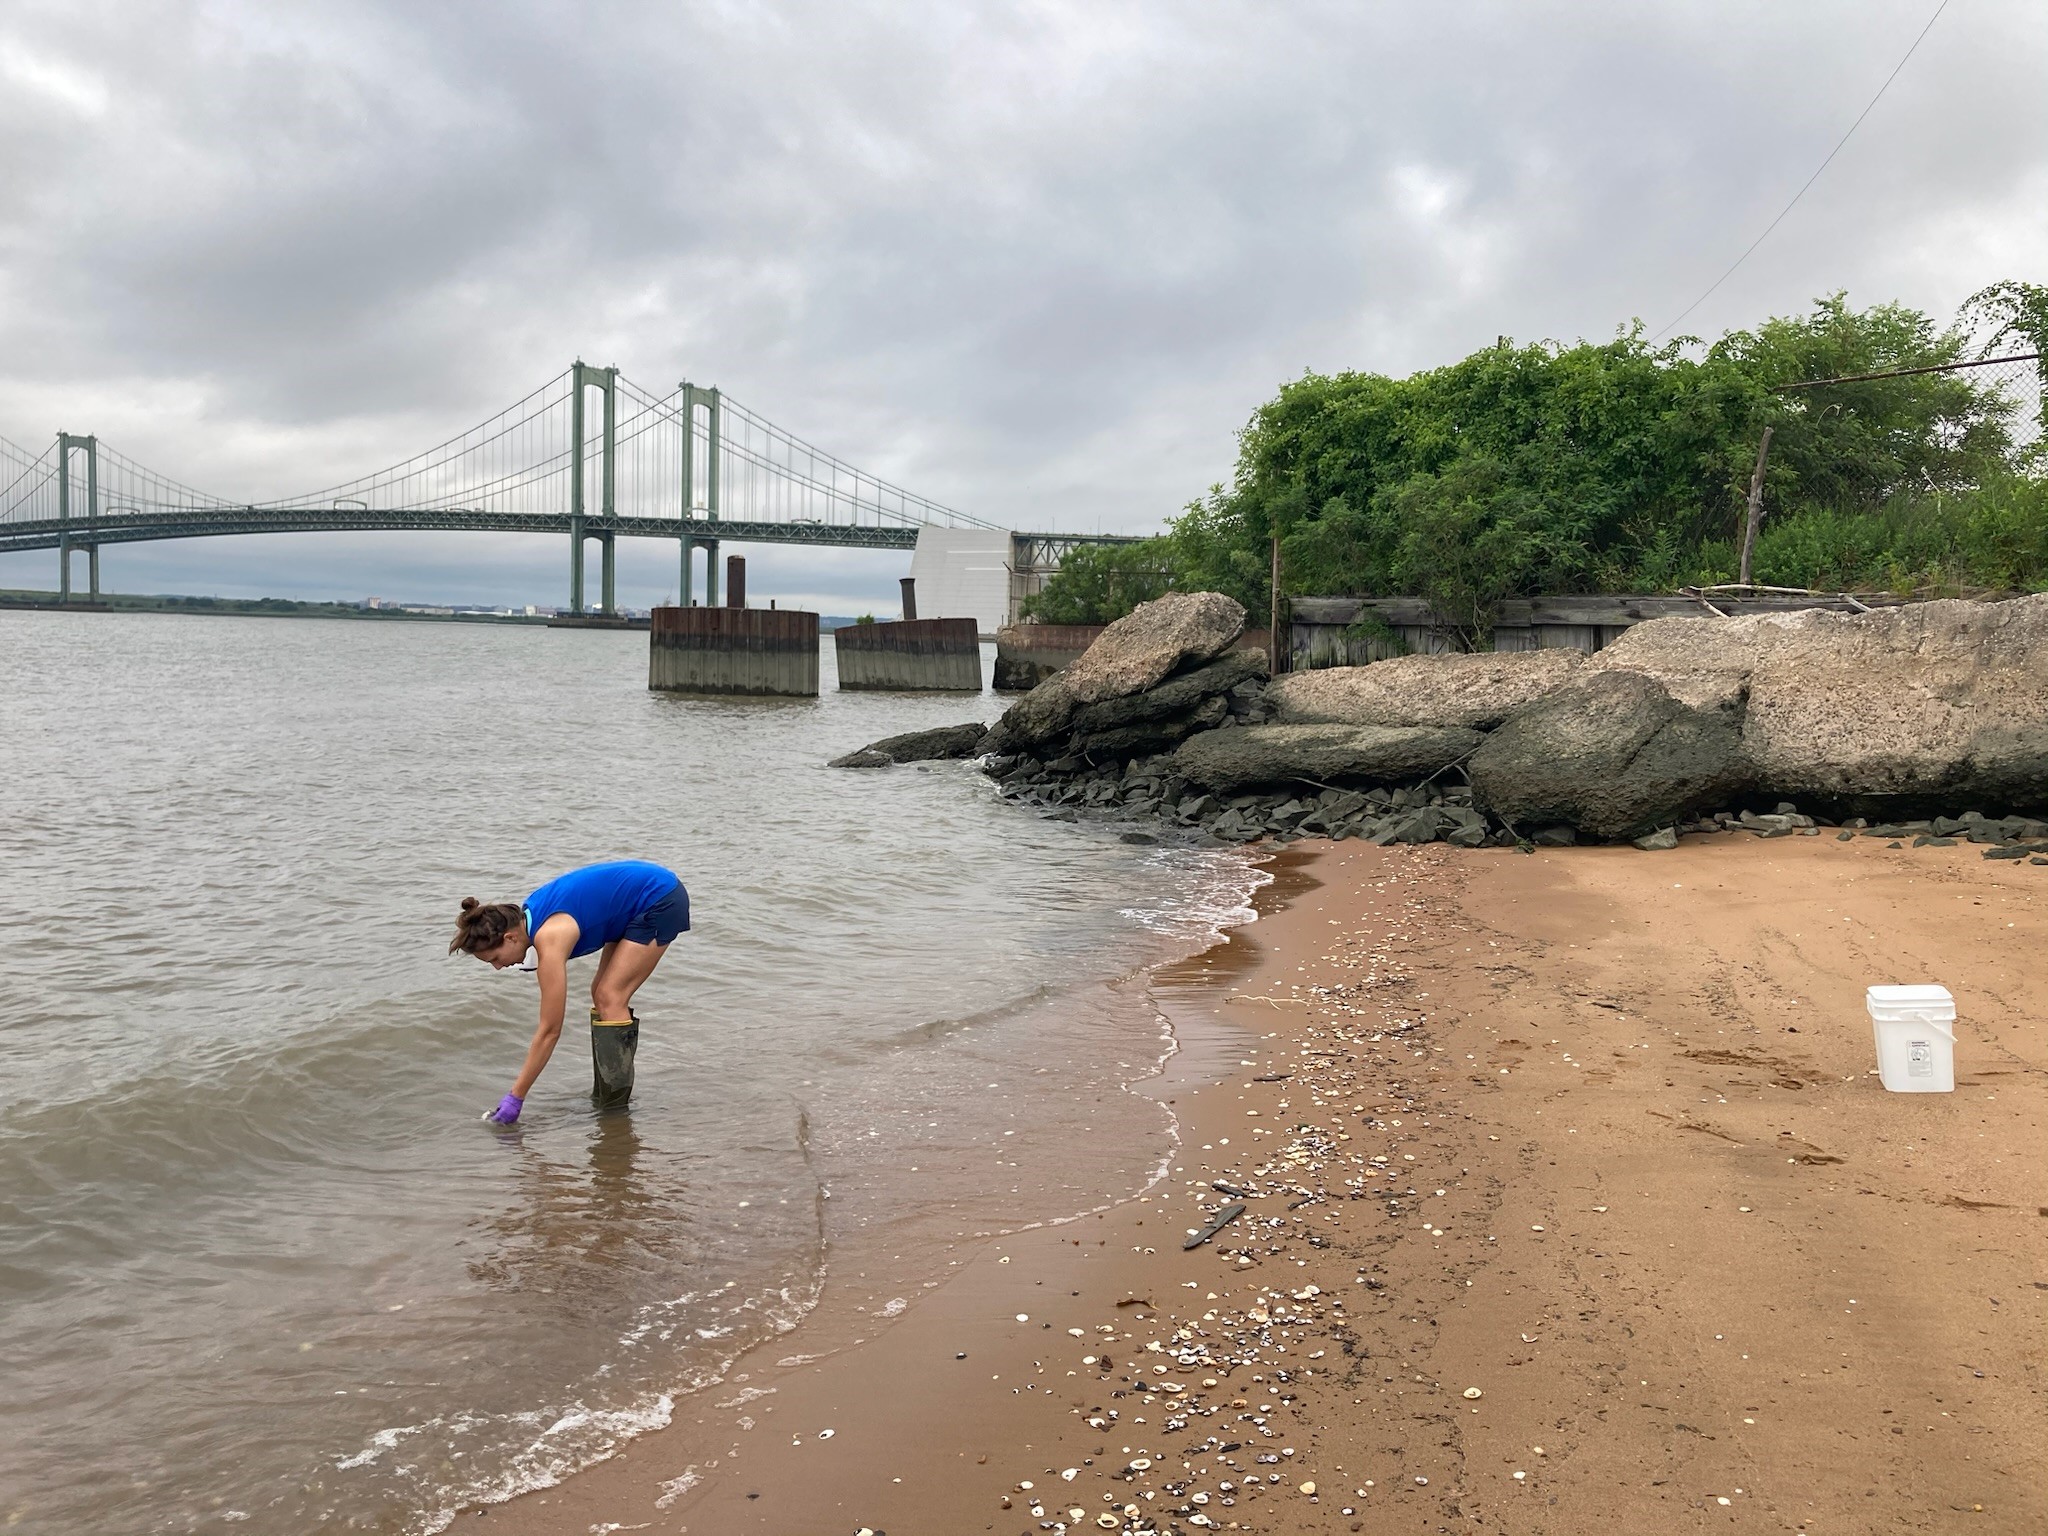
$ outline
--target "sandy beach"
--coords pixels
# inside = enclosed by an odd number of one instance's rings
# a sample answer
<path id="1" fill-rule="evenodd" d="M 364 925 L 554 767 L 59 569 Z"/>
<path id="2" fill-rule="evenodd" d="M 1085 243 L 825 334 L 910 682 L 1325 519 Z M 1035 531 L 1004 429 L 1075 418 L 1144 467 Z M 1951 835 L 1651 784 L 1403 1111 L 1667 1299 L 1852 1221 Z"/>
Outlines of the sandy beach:
<path id="1" fill-rule="evenodd" d="M 673 1425 L 565 1484 L 457 1521 L 512 1532 L 881 1533 L 1133 1531 L 1633 1533 L 1677 1530 L 2032 1533 L 2047 1527 L 2048 1042 L 2032 971 L 2047 934 L 2045 872 L 1965 847 L 1888 849 L 1874 841 L 1718 835 L 1655 854 L 1624 848 L 1491 851 L 1303 843 L 1279 856 L 1261 920 L 1153 983 L 1184 1047 L 1150 1091 L 1173 1104 L 1181 1139 L 1164 1182 L 1107 1212 L 961 1248 L 945 1280 L 858 1344 L 804 1360 L 802 1331 L 739 1360 L 722 1386 L 678 1403 Z M 1960 1010 L 1956 1092 L 1894 1096 L 1879 1086 L 1862 990 L 1875 981 L 1946 983 Z M 1243 1210 L 1192 1251 L 1188 1236 L 1239 1205 Z"/>

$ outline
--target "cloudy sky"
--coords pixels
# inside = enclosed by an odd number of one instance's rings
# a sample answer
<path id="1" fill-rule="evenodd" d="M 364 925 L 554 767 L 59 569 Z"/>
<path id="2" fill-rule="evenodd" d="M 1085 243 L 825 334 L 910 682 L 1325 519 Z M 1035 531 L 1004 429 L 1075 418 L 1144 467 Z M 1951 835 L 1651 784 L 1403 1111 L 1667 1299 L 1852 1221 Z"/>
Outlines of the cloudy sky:
<path id="1" fill-rule="evenodd" d="M 1495 340 L 1604 337 L 1634 316 L 1662 329 L 1726 268 L 1822 160 L 1931 16 L 1936 0 L 1494 4 L 1016 0 L 705 0 L 677 5 L 10 2 L 0 13 L 0 434 L 39 452 L 57 429 L 92 433 L 163 473 L 239 500 L 306 491 L 398 460 L 490 415 L 581 356 L 664 390 L 681 377 L 721 386 L 765 416 L 911 489 L 1009 526 L 1146 531 L 1230 471 L 1236 430 L 1280 382 L 1305 370 L 1413 371 Z M 1952 0 L 1910 65 L 1798 209 L 1683 328 L 1711 335 L 1842 287 L 1859 303 L 1897 297 L 1945 315 L 1987 281 L 2048 278 L 2048 21 L 2038 0 Z M 563 541 L 538 537 L 301 535 L 111 547 L 103 571 L 116 590 L 556 603 L 566 595 Z M 838 612 L 889 608 L 908 559 L 751 547 L 753 591 Z M 622 553 L 621 600 L 644 605 L 674 588 L 673 547 L 642 543 Z M 53 586 L 54 555 L 0 557 L 0 586 Z"/>

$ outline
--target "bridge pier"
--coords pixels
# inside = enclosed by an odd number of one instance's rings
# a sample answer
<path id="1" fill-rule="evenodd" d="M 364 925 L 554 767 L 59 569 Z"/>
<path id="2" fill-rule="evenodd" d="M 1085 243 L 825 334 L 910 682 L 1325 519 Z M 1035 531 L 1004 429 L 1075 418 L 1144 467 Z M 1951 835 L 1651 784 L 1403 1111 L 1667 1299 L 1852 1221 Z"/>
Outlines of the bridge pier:
<path id="1" fill-rule="evenodd" d="M 705 607 L 716 608 L 722 606 L 719 562 L 720 540 L 703 540 L 702 547 L 706 553 Z"/>
<path id="2" fill-rule="evenodd" d="M 695 539 L 686 533 L 680 536 L 680 571 L 679 606 L 685 609 L 693 606 L 694 586 L 694 567 Z"/>
<path id="3" fill-rule="evenodd" d="M 607 531 L 598 535 L 601 555 L 601 588 L 600 611 L 607 616 L 616 613 L 615 591 L 616 579 L 616 537 L 613 532 Z"/>

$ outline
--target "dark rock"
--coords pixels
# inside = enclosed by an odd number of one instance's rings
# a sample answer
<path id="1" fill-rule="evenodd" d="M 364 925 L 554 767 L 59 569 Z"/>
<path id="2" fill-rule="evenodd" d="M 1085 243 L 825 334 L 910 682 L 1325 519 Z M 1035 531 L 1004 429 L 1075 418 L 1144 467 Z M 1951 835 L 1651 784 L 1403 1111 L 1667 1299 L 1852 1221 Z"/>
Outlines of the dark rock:
<path id="1" fill-rule="evenodd" d="M 1337 725 L 1261 725 L 1195 735 L 1182 743 L 1174 755 L 1175 767 L 1191 782 L 1209 789 L 1231 790 L 1250 785 L 1342 781 L 1385 783 L 1416 778 L 1445 768 L 1478 747 L 1483 738 L 1477 732 L 1455 728 L 1354 727 Z"/>
<path id="2" fill-rule="evenodd" d="M 977 721 L 964 724 L 901 734 L 883 739 L 832 761 L 831 767 L 868 767 L 913 762 L 964 758 L 978 755 L 989 729 Z"/>
<path id="3" fill-rule="evenodd" d="M 1439 809 L 1449 825 L 1459 828 L 1476 828 L 1484 832 L 1489 826 L 1484 815 L 1464 804 L 1446 801 Z"/>
<path id="4" fill-rule="evenodd" d="M 1066 673 L 1062 672 L 1046 680 L 1010 707 L 990 730 L 983 750 L 1003 754 L 1030 752 L 1038 753 L 1066 735 L 1071 719 L 1081 706 L 1067 685 Z"/>
<path id="5" fill-rule="evenodd" d="M 1697 709 L 1678 701 L 1658 682 L 1636 673 L 1588 671 L 1570 684 L 1517 714 L 1486 739 L 1468 765 L 1476 806 L 1513 824 L 1564 822 L 1593 837 L 1611 840 L 1631 838 L 1730 800 L 1748 788 L 1751 776 L 1737 721 L 1721 711 Z"/>
<path id="6" fill-rule="evenodd" d="M 1120 834 L 1120 841 L 1127 844 L 1140 845 L 1149 845 L 1158 843 L 1158 839 L 1155 835 L 1139 831 L 1129 831 Z"/>
<path id="7" fill-rule="evenodd" d="M 1982 858 L 1993 860 L 2014 860 L 2031 855 L 2035 851 L 2024 845 L 2015 845 L 1985 848 Z"/>
<path id="8" fill-rule="evenodd" d="M 1383 829 L 1392 843 L 1416 845 L 1434 842 L 1450 825 L 1443 813 L 1435 807 L 1422 807 L 1407 812 L 1388 821 Z"/>
<path id="9" fill-rule="evenodd" d="M 1532 835 L 1529 841 L 1538 846 L 1562 847 L 1575 845 L 1578 839 L 1575 829 L 1568 825 L 1554 825 L 1541 828 Z"/>
<path id="10" fill-rule="evenodd" d="M 1214 728 L 1224 719 L 1227 709 L 1223 698 L 1212 696 L 1178 717 L 1150 719 L 1085 735 L 1077 734 L 1072 740 L 1073 755 L 1095 760 L 1123 760 L 1136 756 L 1147 756 L 1169 749 L 1190 735 Z"/>
<path id="11" fill-rule="evenodd" d="M 1676 829 L 1667 826 L 1632 840 L 1635 847 L 1647 851 L 1662 851 L 1675 849 L 1680 845 Z"/>
<path id="12" fill-rule="evenodd" d="M 1838 832 L 1836 840 L 1845 842 L 1854 840 L 1856 833 L 1850 830 L 1843 830 Z"/>
<path id="13" fill-rule="evenodd" d="M 1263 653 L 1237 650 L 1194 670 L 1173 677 L 1145 691 L 1086 705 L 1075 712 L 1069 728 L 1081 736 L 1180 716 L 1250 680 L 1264 678 L 1268 663 Z M 1219 722 L 1229 707 L 1220 702 L 1213 718 Z"/>
<path id="14" fill-rule="evenodd" d="M 1462 826 L 1455 828 L 1446 834 L 1443 840 L 1452 845 L 1467 848 L 1477 848 L 1485 845 L 1489 834 L 1483 824 L 1479 826 Z"/>

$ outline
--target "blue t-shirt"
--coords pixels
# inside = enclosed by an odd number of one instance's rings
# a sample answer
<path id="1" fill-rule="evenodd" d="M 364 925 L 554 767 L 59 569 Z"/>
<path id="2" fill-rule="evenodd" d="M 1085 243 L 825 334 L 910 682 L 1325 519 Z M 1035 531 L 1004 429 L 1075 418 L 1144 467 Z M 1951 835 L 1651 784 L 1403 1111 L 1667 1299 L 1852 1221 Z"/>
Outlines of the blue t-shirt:
<path id="1" fill-rule="evenodd" d="M 561 875 L 533 891 L 524 903 L 530 938 L 551 916 L 565 911 L 577 922 L 580 934 L 570 956 L 588 955 L 621 938 L 632 920 L 681 884 L 677 874 L 655 863 L 634 859 L 593 864 Z"/>

